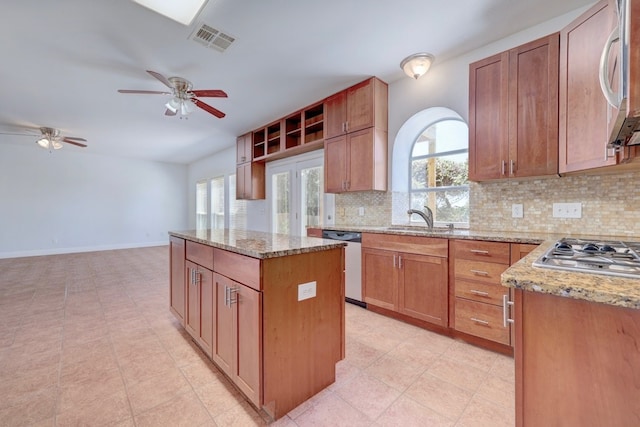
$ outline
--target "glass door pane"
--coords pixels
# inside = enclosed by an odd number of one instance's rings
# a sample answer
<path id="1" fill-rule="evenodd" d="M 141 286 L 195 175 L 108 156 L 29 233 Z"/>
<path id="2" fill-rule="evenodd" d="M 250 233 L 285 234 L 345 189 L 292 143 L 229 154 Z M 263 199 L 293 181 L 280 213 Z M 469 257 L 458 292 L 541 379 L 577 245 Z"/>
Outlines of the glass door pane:
<path id="1" fill-rule="evenodd" d="M 272 232 L 277 233 L 288 234 L 291 228 L 290 223 L 290 174 L 289 170 L 284 172 L 276 173 L 272 174 L 272 210 L 271 214 L 272 224 L 271 226 Z"/>
<path id="2" fill-rule="evenodd" d="M 196 229 L 206 229 L 208 225 L 207 220 L 208 213 L 207 212 L 207 181 L 196 182 Z"/>
<path id="3" fill-rule="evenodd" d="M 300 206 L 301 218 L 299 231 L 300 235 L 306 235 L 306 230 L 308 226 L 316 227 L 320 225 L 323 215 L 323 193 L 324 185 L 323 181 L 324 175 L 324 170 L 322 166 L 305 167 L 301 165 L 299 168 L 300 184 Z"/>

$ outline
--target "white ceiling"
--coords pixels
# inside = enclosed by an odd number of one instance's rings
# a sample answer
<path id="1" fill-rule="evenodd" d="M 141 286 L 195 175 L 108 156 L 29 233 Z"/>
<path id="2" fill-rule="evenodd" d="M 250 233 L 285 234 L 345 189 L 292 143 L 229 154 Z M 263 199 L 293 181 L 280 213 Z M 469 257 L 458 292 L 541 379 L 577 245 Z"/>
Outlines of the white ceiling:
<path id="1" fill-rule="evenodd" d="M 374 74 L 389 83 L 404 77 L 398 63 L 406 56 L 423 50 L 434 54 L 438 63 L 592 2 L 590 0 L 210 0 L 191 26 L 183 26 L 128 0 L 9 0 L 3 2 L 0 18 L 0 132 L 16 130 L 11 125 L 57 127 L 66 135 L 87 138 L 88 149 L 66 145 L 63 150 L 82 150 L 91 153 L 182 163 L 189 163 L 234 144 L 235 137 L 305 106 Z M 117 89 L 166 90 L 161 83 L 146 73 L 147 68 L 168 76 L 178 75 L 192 81 L 195 89 L 224 89 L 229 99 L 202 98 L 206 102 L 228 114 L 221 120 L 198 109 L 185 120 L 163 115 L 168 96 L 119 94 Z M 188 38 L 200 21 L 236 37 L 235 43 L 224 53 L 208 49 Z M 0 135 L 0 143 L 33 144 L 34 138 Z"/>

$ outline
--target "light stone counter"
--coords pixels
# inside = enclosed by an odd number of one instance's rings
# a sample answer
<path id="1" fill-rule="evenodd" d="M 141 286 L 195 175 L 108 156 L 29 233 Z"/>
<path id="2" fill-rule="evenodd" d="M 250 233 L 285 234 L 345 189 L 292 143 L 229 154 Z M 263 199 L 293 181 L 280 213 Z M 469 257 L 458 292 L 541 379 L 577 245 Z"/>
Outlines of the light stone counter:
<path id="1" fill-rule="evenodd" d="M 170 231 L 169 235 L 200 243 L 221 249 L 260 259 L 272 258 L 333 249 L 347 245 L 343 242 L 310 237 L 301 237 L 253 231 L 230 229 L 207 229 L 203 230 Z"/>
<path id="2" fill-rule="evenodd" d="M 535 292 L 545 293 L 559 296 L 636 309 L 640 309 L 640 279 L 618 277 L 599 274 L 575 272 L 541 268 L 532 266 L 533 262 L 555 244 L 556 238 L 546 241 L 533 251 L 504 272 L 501 277 L 503 286 Z"/>

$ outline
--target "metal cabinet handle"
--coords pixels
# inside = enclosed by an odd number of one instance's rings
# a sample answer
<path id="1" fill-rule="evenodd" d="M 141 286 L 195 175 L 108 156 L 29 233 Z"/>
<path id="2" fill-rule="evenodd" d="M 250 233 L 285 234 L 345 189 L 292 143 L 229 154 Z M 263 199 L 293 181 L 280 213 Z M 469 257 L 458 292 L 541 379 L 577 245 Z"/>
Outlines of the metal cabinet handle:
<path id="1" fill-rule="evenodd" d="M 483 250 L 471 249 L 470 252 L 475 254 L 482 255 L 489 255 L 489 251 L 485 250 Z"/>
<path id="2" fill-rule="evenodd" d="M 402 258 L 399 254 L 398 259 L 398 268 L 400 268 L 401 270 L 402 266 Z"/>
<path id="3" fill-rule="evenodd" d="M 472 317 L 469 319 L 473 321 L 473 322 L 487 326 L 489 325 L 489 322 L 484 320 L 479 319 Z"/>
<path id="4" fill-rule="evenodd" d="M 471 269 L 473 270 L 470 270 L 471 273 L 482 276 L 489 276 L 489 273 L 485 271 L 477 270 Z"/>
<path id="5" fill-rule="evenodd" d="M 514 320 L 510 318 L 508 313 L 509 311 L 509 306 L 513 306 L 515 304 L 507 299 L 509 298 L 508 294 L 504 294 L 503 297 L 503 326 L 506 328 L 509 324 L 513 324 Z"/>
<path id="6" fill-rule="evenodd" d="M 506 161 L 503 160 L 501 163 L 501 175 L 505 175 L 506 169 Z"/>
<path id="7" fill-rule="evenodd" d="M 515 166 L 515 162 L 512 158 L 509 163 L 510 163 L 510 167 L 509 165 L 510 171 L 510 176 L 513 176 L 514 174 Z"/>
<path id="8" fill-rule="evenodd" d="M 396 268 L 396 256 L 394 253 L 393 258 L 393 268 Z"/>
<path id="9" fill-rule="evenodd" d="M 480 291 L 473 289 L 472 290 L 471 288 L 470 293 L 478 296 L 487 297 L 489 296 L 489 294 L 488 292 Z"/>
<path id="10" fill-rule="evenodd" d="M 231 287 L 230 289 L 229 287 L 229 307 L 233 304 L 238 302 L 238 295 L 239 289 L 235 287 Z M 235 294 L 235 299 L 234 297 Z"/>

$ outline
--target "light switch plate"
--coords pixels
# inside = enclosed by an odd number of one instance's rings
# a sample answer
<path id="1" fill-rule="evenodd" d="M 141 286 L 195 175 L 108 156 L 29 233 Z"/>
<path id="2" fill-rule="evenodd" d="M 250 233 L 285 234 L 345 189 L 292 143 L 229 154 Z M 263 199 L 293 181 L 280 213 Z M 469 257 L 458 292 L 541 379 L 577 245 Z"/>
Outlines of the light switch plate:
<path id="1" fill-rule="evenodd" d="M 298 301 L 300 301 L 316 297 L 316 284 L 317 286 L 316 280 L 312 282 L 304 283 L 298 285 Z"/>
<path id="2" fill-rule="evenodd" d="M 553 203 L 553 218 L 582 218 L 581 203 L 577 203 Z"/>
<path id="3" fill-rule="evenodd" d="M 512 218 L 523 218 L 523 204 L 512 204 Z"/>

